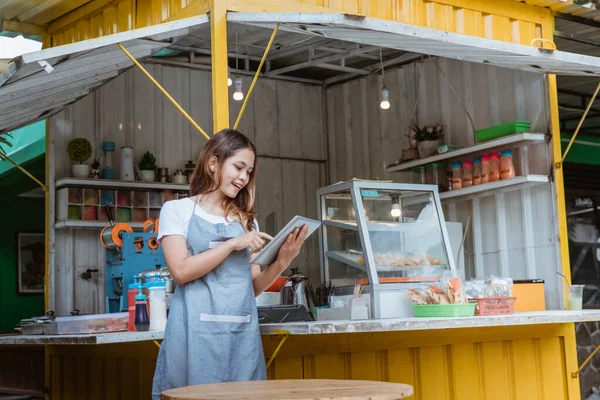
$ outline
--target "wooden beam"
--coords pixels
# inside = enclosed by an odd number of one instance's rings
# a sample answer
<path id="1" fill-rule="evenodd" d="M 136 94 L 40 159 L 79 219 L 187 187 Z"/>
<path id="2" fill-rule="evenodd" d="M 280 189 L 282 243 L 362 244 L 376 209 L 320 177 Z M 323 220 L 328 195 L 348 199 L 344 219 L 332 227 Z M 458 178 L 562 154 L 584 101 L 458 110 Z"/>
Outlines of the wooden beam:
<path id="1" fill-rule="evenodd" d="M 211 42 L 212 96 L 214 134 L 221 130 L 229 127 L 229 88 L 227 83 L 228 79 L 228 54 L 227 31 L 227 2 L 220 0 L 210 0 L 210 20 Z"/>
<path id="2" fill-rule="evenodd" d="M 168 22 L 195 16 L 208 13 L 210 10 L 210 4 L 209 0 L 195 0 L 185 7 L 181 9 L 168 18 L 163 22 Z"/>
<path id="3" fill-rule="evenodd" d="M 49 25 L 47 30 L 49 34 L 54 34 L 77 22 L 79 19 L 90 18 L 100 12 L 105 8 L 118 4 L 125 0 L 94 0 L 78 8 L 53 22 Z M 135 27 L 135 20 L 134 25 Z"/>
<path id="4" fill-rule="evenodd" d="M 227 11 L 244 12 L 287 12 L 310 13 L 326 13 L 339 12 L 330 8 L 313 5 L 287 0 L 227 0 Z"/>
<path id="5" fill-rule="evenodd" d="M 0 31 L 7 31 L 25 34 L 32 35 L 37 35 L 43 37 L 47 35 L 47 31 L 45 27 L 38 25 L 6 20 L 2 20 L 2 22 Z"/>

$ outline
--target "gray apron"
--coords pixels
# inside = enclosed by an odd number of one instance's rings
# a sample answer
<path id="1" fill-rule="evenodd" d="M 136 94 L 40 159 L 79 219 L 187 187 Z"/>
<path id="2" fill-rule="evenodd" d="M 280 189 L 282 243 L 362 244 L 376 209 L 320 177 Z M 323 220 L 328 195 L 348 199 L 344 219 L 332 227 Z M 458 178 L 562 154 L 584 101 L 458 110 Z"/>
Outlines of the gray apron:
<path id="1" fill-rule="evenodd" d="M 256 305 L 249 261 L 250 249 L 232 252 L 221 264 L 200 279 L 177 286 L 171 304 L 164 339 L 160 348 L 154 377 L 152 394 L 154 400 L 160 400 L 161 391 L 185 386 L 234 381 L 263 380 L 267 378 L 264 356 L 258 322 Z M 196 200 L 188 228 L 187 242 L 190 255 L 195 255 L 214 247 L 225 240 L 244 234 L 245 230 L 239 222 L 213 224 L 195 215 Z"/>

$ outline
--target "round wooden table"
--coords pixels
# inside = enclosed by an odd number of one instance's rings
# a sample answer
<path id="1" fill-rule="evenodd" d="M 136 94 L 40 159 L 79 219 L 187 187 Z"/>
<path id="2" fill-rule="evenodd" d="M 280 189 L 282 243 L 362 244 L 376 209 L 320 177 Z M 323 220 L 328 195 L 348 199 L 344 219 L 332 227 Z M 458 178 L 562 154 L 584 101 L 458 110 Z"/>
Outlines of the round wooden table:
<path id="1" fill-rule="evenodd" d="M 210 400 L 233 399 L 258 400 L 318 400 L 322 399 L 365 400 L 394 400 L 407 398 L 413 394 L 413 387 L 406 384 L 371 381 L 349 380 L 274 380 L 239 382 L 232 382 L 191 386 L 168 390 L 162 393 L 162 400 Z"/>

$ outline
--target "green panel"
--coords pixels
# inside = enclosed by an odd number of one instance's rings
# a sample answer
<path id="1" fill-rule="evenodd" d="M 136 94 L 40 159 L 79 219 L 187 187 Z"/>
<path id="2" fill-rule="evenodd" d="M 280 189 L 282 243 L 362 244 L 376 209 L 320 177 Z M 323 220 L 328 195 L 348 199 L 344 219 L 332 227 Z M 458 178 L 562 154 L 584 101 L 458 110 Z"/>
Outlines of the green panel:
<path id="1" fill-rule="evenodd" d="M 600 138 L 596 137 L 578 135 L 566 158 L 565 162 L 595 165 L 600 165 Z M 561 134 L 561 141 L 563 154 L 572 135 Z"/>
<path id="2" fill-rule="evenodd" d="M 12 137 L 6 137 L 13 146 L 0 145 L 12 160 L 21 165 L 45 153 L 45 147 L 46 121 L 43 120 L 11 132 Z M 0 161 L 0 179 L 4 179 L 3 174 L 15 168 L 9 161 Z"/>

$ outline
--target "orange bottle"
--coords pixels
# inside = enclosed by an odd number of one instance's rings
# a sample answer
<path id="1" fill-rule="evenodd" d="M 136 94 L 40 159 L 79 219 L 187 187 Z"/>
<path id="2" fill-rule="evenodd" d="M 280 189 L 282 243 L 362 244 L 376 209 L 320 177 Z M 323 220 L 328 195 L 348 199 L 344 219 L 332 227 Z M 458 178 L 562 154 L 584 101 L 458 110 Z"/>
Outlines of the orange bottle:
<path id="1" fill-rule="evenodd" d="M 462 187 L 469 187 L 473 186 L 473 172 L 474 166 L 472 162 L 467 158 L 465 162 L 463 163 L 462 180 Z"/>
<path id="2" fill-rule="evenodd" d="M 506 150 L 501 153 L 500 164 L 500 177 L 502 180 L 506 179 L 510 179 L 515 177 L 515 173 L 511 150 Z"/>
<path id="3" fill-rule="evenodd" d="M 462 168 L 461 163 L 457 161 L 453 164 L 452 169 L 452 190 L 462 189 Z"/>
<path id="4" fill-rule="evenodd" d="M 491 155 L 490 156 L 490 163 L 489 182 L 492 182 L 500 180 L 500 157 L 496 151 L 493 151 Z"/>
<path id="5" fill-rule="evenodd" d="M 481 169 L 480 180 L 481 184 L 487 183 L 489 182 L 490 164 L 490 159 L 486 152 L 486 154 L 482 157 L 481 162 Z"/>
<path id="6" fill-rule="evenodd" d="M 480 159 L 476 159 L 474 163 L 473 181 L 473 185 L 477 185 L 481 184 L 481 172 L 482 168 L 481 161 Z"/>

